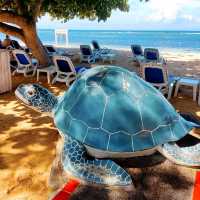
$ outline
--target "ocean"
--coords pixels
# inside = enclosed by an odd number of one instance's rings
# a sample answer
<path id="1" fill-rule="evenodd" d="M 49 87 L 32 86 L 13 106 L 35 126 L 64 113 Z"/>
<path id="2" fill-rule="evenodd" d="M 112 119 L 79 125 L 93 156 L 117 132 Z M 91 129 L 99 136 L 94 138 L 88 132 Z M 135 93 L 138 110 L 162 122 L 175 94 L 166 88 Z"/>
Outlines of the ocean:
<path id="1" fill-rule="evenodd" d="M 68 47 L 79 47 L 80 44 L 91 44 L 91 40 L 97 40 L 103 48 L 104 47 L 119 49 L 130 49 L 130 44 L 139 44 L 145 47 L 154 47 L 164 51 L 178 51 L 191 52 L 195 52 L 200 53 L 200 31 L 143 31 L 121 30 L 68 30 Z M 52 29 L 38 29 L 38 33 L 41 40 L 44 44 L 55 44 L 55 31 Z"/>

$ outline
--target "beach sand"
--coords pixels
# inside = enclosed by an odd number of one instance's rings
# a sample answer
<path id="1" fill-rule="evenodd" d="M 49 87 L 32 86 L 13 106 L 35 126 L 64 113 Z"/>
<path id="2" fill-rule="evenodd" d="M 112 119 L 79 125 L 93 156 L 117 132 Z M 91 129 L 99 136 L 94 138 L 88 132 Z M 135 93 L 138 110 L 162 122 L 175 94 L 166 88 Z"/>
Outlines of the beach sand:
<path id="1" fill-rule="evenodd" d="M 36 78 L 24 78 L 23 75 L 16 75 L 13 79 L 13 92 L 2 94 L 0 96 L 0 182 L 0 200 L 46 200 L 51 194 L 52 190 L 47 186 L 51 165 L 55 157 L 55 151 L 56 145 L 60 137 L 53 123 L 52 119 L 30 109 L 19 103 L 14 96 L 14 91 L 20 83 L 36 82 Z M 71 199 L 134 199 L 135 195 L 139 195 L 137 199 L 146 199 L 141 197 L 148 194 L 149 199 L 156 199 L 155 194 L 160 199 L 171 199 L 169 193 L 176 190 L 181 195 L 188 195 L 185 190 L 181 193 L 177 188 L 183 183 L 191 188 L 187 190 L 191 192 L 194 179 L 194 171 L 176 166 L 167 161 L 161 165 L 164 179 L 161 179 L 162 174 L 157 174 L 153 181 L 159 181 L 167 185 L 168 191 L 164 186 L 159 190 L 155 191 L 149 184 L 148 188 L 141 184 L 137 185 L 137 193 L 128 194 L 119 190 L 111 190 L 103 188 L 94 188 L 80 187 Z M 176 75 L 200 77 L 200 56 L 198 55 L 167 53 L 163 55 L 167 60 L 167 64 L 170 72 Z M 172 98 L 171 103 L 175 106 L 178 111 L 190 112 L 200 120 L 200 108 L 197 103 L 192 101 L 192 90 L 185 95 L 181 94 L 176 98 Z M 114 51 L 117 55 L 117 61 L 112 65 L 122 66 L 126 67 L 133 71 L 138 71 L 138 67 L 135 67 L 132 63 L 128 62 L 128 56 L 131 56 L 131 53 L 127 51 L 118 51 Z M 145 174 L 156 174 L 157 168 L 146 168 L 141 169 L 128 168 L 136 182 L 149 181 L 145 178 Z M 48 85 L 45 76 L 41 76 L 40 83 L 47 87 L 57 95 L 62 94 L 66 88 L 65 84 L 57 83 L 54 85 Z M 177 174 L 184 178 L 184 180 L 181 179 L 176 186 Z M 169 174 L 165 173 L 166 165 L 169 170 Z M 169 184 L 173 185 L 169 189 Z M 173 198 L 177 200 L 180 198 Z M 73 51 L 77 51 L 75 48 Z"/>
<path id="2" fill-rule="evenodd" d="M 200 52 L 186 52 L 178 50 L 176 51 L 168 50 L 170 51 L 164 50 L 160 52 L 161 56 L 167 61 L 167 65 L 169 72 L 169 74 L 173 74 L 177 76 L 187 76 L 200 78 Z M 135 66 L 135 63 L 129 61 L 132 56 L 132 54 L 130 50 L 125 48 L 119 50 L 113 49 L 112 52 L 117 55 L 116 56 L 116 62 L 113 63 L 113 65 L 122 66 L 134 71 L 138 71 L 138 67 Z M 78 48 L 72 48 L 67 50 L 67 51 L 75 53 L 76 53 L 80 52 Z M 58 48 L 58 50 L 62 51 L 66 50 L 62 48 Z"/>

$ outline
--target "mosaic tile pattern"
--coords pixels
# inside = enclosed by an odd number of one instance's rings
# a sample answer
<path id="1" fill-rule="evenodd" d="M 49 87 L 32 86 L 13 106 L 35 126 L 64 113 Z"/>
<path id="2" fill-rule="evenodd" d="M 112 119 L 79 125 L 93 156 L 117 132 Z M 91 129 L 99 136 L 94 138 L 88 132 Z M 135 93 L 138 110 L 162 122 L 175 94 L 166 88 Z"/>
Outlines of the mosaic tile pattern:
<path id="1" fill-rule="evenodd" d="M 97 149 L 113 152 L 135 152 L 154 147 L 164 143 L 177 140 L 183 137 L 195 126 L 181 117 L 168 102 L 159 91 L 141 79 L 134 73 L 122 68 L 109 66 L 100 67 L 96 67 L 84 73 L 70 88 L 64 95 L 59 102 L 57 108 L 54 112 L 56 125 L 64 134 L 69 135 L 76 139 L 80 142 Z"/>
<path id="2" fill-rule="evenodd" d="M 88 159 L 84 144 L 86 144 L 97 149 L 113 152 L 135 152 L 161 145 L 168 142 L 178 140 L 188 133 L 194 125 L 181 117 L 161 94 L 160 92 L 145 82 L 133 73 L 123 69 L 114 67 L 104 67 L 100 66 L 88 71 L 76 81 L 64 95 L 60 101 L 56 110 L 54 111 L 55 115 L 55 122 L 57 126 L 65 135 L 65 143 L 63 153 L 63 165 L 65 170 L 82 179 L 91 182 L 113 185 L 128 185 L 132 183 L 131 179 L 127 172 L 111 160 Z M 176 153 L 178 148 L 171 148 L 174 158 L 178 158 Z M 162 147 L 167 150 L 167 145 Z M 166 151 L 169 155 L 172 152 Z"/>
<path id="3" fill-rule="evenodd" d="M 180 148 L 176 143 L 172 142 L 171 143 L 167 143 L 162 145 L 162 154 L 163 154 L 168 158 L 176 163 L 181 165 L 185 165 L 193 167 L 197 167 L 200 166 L 200 143 L 197 144 L 193 146 L 189 147 L 182 147 Z"/>
<path id="4" fill-rule="evenodd" d="M 103 160 L 88 158 L 85 147 L 79 142 L 71 137 L 69 136 L 65 136 L 65 141 L 63 150 L 62 155 L 62 162 L 65 170 L 69 172 L 75 176 L 86 181 L 99 184 L 118 185 L 123 186 L 127 185 L 131 185 L 132 183 L 131 177 L 129 175 L 126 171 L 114 162 L 111 160 Z"/>

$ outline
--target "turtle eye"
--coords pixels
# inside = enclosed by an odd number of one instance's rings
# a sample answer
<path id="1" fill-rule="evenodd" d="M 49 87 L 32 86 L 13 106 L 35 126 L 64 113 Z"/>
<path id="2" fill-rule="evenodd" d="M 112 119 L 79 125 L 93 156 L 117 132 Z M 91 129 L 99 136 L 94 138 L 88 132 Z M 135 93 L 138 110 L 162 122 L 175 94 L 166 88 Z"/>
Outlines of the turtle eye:
<path id="1" fill-rule="evenodd" d="M 32 89 L 27 92 L 29 96 L 34 96 L 35 95 L 35 91 L 36 90 Z"/>

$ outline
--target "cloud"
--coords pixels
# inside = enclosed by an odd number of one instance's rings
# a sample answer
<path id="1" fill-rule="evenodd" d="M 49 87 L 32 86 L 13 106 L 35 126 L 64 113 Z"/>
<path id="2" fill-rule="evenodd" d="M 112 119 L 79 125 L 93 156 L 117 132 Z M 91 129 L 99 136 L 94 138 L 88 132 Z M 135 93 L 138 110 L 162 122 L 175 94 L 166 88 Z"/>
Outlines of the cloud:
<path id="1" fill-rule="evenodd" d="M 185 9 L 187 10 L 188 9 L 191 7 L 198 7 L 196 6 L 200 7 L 200 1 L 198 0 L 167 0 L 163 1 L 159 0 L 151 0 L 149 3 L 148 8 L 149 6 L 149 11 L 151 14 L 148 19 L 150 21 L 162 21 L 166 22 L 168 21 L 172 21 L 176 20 Z M 191 20 L 191 16 L 190 18 L 189 15 L 185 15 L 185 19 Z"/>
<path id="2" fill-rule="evenodd" d="M 188 21 L 191 21 L 195 18 L 191 15 L 189 14 L 185 14 L 181 16 L 182 18 Z"/>
<path id="3" fill-rule="evenodd" d="M 193 30 L 191 29 L 200 30 L 200 0 L 151 0 L 148 2 L 139 2 L 139 0 L 129 0 L 130 8 L 130 12 L 120 12 L 119 10 L 113 11 L 112 16 L 105 22 L 100 22 L 99 24 L 97 20 L 91 21 L 86 19 L 82 20 L 76 19 L 70 20 L 64 24 L 59 20 L 52 20 L 51 16 L 46 15 L 39 20 L 37 24 L 39 28 L 58 28 L 81 29 L 147 29 L 145 30 L 152 29 L 186 29 Z"/>

